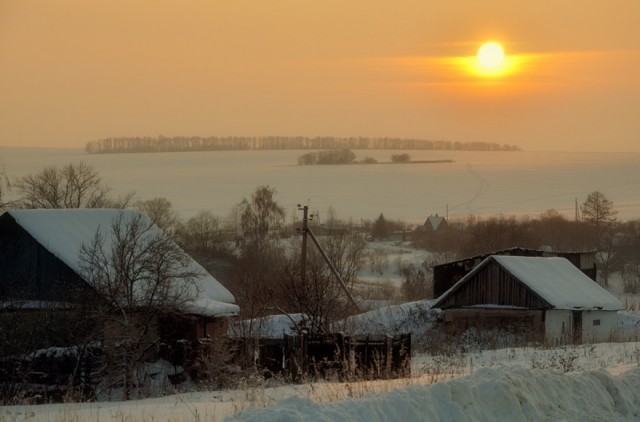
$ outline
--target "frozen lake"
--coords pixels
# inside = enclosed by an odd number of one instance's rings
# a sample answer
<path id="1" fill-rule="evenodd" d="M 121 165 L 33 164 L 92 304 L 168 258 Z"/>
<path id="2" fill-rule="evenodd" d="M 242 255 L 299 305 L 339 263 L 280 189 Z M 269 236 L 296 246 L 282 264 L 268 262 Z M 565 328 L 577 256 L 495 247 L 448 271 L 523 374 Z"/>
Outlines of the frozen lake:
<path id="1" fill-rule="evenodd" d="M 297 166 L 296 159 L 306 151 L 238 151 L 89 155 L 78 149 L 2 148 L 0 155 L 10 179 L 38 171 L 44 167 L 84 161 L 99 171 L 105 181 L 118 194 L 135 191 L 137 198 L 167 197 L 184 218 L 202 210 L 209 210 L 224 218 L 235 204 L 252 193 L 258 185 L 271 185 L 278 190 L 276 198 L 287 210 L 289 219 L 299 204 L 309 204 L 311 210 L 319 210 L 321 219 L 331 205 L 341 219 L 375 219 L 381 212 L 388 218 L 421 224 L 428 215 L 436 213 L 454 218 L 471 214 L 484 216 L 517 214 L 535 216 L 552 207 L 573 219 L 576 197 L 580 204 L 590 191 L 599 190 L 612 200 L 621 220 L 640 218 L 640 153 L 483 152 L 427 151 L 408 151 L 413 160 L 454 160 L 453 163 L 391 165 L 357 165 Z M 368 157 L 387 162 L 396 151 L 355 151 L 358 160 Z"/>

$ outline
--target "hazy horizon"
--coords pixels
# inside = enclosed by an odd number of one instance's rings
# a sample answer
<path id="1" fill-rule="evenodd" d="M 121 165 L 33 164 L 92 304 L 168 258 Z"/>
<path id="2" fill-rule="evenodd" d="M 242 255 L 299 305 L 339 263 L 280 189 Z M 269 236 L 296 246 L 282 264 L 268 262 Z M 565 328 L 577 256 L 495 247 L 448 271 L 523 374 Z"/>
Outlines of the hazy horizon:
<path id="1" fill-rule="evenodd" d="M 517 145 L 525 151 L 640 152 L 640 126 L 637 119 L 640 108 L 640 4 L 637 0 L 541 2 L 491 0 L 451 5 L 410 0 L 375 5 L 361 0 L 310 2 L 287 0 L 265 3 L 230 0 L 169 2 L 135 1 L 88 2 L 83 0 L 33 1 L 3 0 L 0 9 L 0 146 L 82 148 L 88 141 L 121 136 L 276 136 L 394 137 Z M 502 43 L 511 67 L 501 76 L 488 76 L 472 66 L 478 48 L 489 39 Z"/>
<path id="2" fill-rule="evenodd" d="M 289 216 L 299 212 L 297 204 L 308 202 L 311 209 L 324 214 L 331 205 L 342 219 L 375 219 L 382 212 L 386 218 L 420 224 L 430 215 L 438 213 L 450 217 L 511 215 L 535 217 L 552 208 L 571 219 L 574 215 L 575 201 L 582 202 L 591 191 L 599 190 L 612 201 L 621 221 L 638 218 L 640 207 L 640 177 L 637 170 L 640 165 L 640 153 L 566 153 L 462 151 L 411 151 L 413 160 L 447 160 L 451 161 L 433 164 L 395 165 L 336 165 L 298 166 L 297 159 L 302 153 L 292 150 L 223 151 L 116 154 L 84 154 L 81 149 L 34 150 L 27 148 L 5 148 L 1 157 L 8 175 L 13 179 L 37 172 L 47 166 L 59 166 L 74 162 L 83 161 L 97 170 L 106 184 L 113 186 L 115 196 L 135 192 L 136 199 L 167 198 L 184 218 L 206 210 L 222 216 L 230 214 L 234 206 L 261 185 L 269 185 L 277 190 L 277 201 L 286 209 Z M 361 152 L 354 150 L 359 160 L 367 155 L 381 162 L 389 160 L 393 150 L 368 150 Z"/>

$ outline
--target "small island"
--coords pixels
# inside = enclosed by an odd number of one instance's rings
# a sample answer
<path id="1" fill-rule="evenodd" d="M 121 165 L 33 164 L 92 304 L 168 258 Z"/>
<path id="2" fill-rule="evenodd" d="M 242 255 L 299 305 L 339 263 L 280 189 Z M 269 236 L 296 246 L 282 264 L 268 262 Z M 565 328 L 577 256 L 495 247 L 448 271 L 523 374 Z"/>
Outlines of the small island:
<path id="1" fill-rule="evenodd" d="M 433 160 L 419 160 L 413 161 L 408 153 L 394 154 L 391 157 L 391 161 L 385 162 L 380 162 L 371 157 L 366 157 L 360 161 L 356 160 L 356 156 L 354 152 L 349 149 L 333 149 L 306 153 L 297 158 L 298 165 L 332 165 L 377 164 L 420 164 L 443 163 L 451 163 L 455 161 L 449 159 Z"/>

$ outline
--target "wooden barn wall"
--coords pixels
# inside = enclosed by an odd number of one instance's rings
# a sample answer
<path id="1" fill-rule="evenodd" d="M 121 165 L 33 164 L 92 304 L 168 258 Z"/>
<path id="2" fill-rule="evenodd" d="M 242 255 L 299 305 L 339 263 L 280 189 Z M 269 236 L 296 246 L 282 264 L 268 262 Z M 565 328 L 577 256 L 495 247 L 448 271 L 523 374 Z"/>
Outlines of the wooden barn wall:
<path id="1" fill-rule="evenodd" d="M 487 257 L 491 255 L 530 256 L 534 257 L 553 256 L 566 258 L 575 266 L 583 271 L 588 277 L 595 281 L 596 277 L 595 253 L 587 252 L 547 252 L 539 250 L 517 248 L 494 252 L 435 266 L 434 267 L 434 297 L 439 297 L 455 284 L 459 280 L 467 274 Z"/>
<path id="2" fill-rule="evenodd" d="M 73 301 L 74 298 L 69 296 L 87 292 L 88 285 L 71 269 L 37 242 L 6 213 L 0 221 L 0 300 L 15 299 L 45 300 L 52 301 Z"/>
<path id="3" fill-rule="evenodd" d="M 459 261 L 444 265 L 435 266 L 433 275 L 434 283 L 434 297 L 438 297 L 442 295 L 458 281 L 472 270 L 476 266 L 482 261 L 478 259 L 476 260 L 470 259 L 465 261 Z"/>
<path id="4" fill-rule="evenodd" d="M 469 306 L 484 304 L 523 307 L 523 308 L 544 309 L 549 308 L 549 305 L 544 302 L 518 281 L 494 262 L 491 262 L 482 269 L 470 279 L 469 279 L 442 304 L 442 308 Z"/>

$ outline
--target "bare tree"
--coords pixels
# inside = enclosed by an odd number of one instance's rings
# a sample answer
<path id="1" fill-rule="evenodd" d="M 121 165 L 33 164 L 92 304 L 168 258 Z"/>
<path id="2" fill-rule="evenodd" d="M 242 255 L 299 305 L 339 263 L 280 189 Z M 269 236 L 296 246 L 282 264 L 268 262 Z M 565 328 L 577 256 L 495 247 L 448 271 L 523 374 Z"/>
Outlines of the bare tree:
<path id="1" fill-rule="evenodd" d="M 612 201 L 608 200 L 602 192 L 594 191 L 588 195 L 581 208 L 582 218 L 593 230 L 593 243 L 598 251 L 598 256 L 600 264 L 600 276 L 605 286 L 608 286 L 609 275 L 616 262 L 615 236 L 614 225 L 616 218 L 617 211 L 614 210 Z"/>
<path id="2" fill-rule="evenodd" d="M 372 248 L 368 254 L 368 258 L 369 264 L 371 271 L 379 275 L 383 275 L 389 264 L 388 253 L 382 248 Z"/>
<path id="3" fill-rule="evenodd" d="M 190 218 L 183 224 L 179 225 L 176 233 L 179 242 L 184 249 L 194 256 L 201 257 L 210 256 L 214 254 L 222 247 L 221 243 L 223 239 L 222 226 L 221 220 L 209 211 L 202 211 Z"/>
<path id="4" fill-rule="evenodd" d="M 348 284 L 352 284 L 356 279 L 359 272 L 364 264 L 366 242 L 361 235 L 351 230 L 350 226 L 344 224 L 334 215 L 328 214 L 333 218 L 329 218 L 326 225 L 327 235 L 322 237 L 320 240 L 324 250 L 343 280 Z"/>
<path id="5" fill-rule="evenodd" d="M 163 197 L 157 197 L 152 199 L 136 201 L 135 208 L 146 214 L 151 220 L 151 221 L 166 233 L 172 235 L 175 231 L 178 221 L 178 213 L 172 207 L 172 203 L 167 199 Z"/>
<path id="6" fill-rule="evenodd" d="M 24 208 L 87 208 L 112 207 L 124 208 L 128 205 L 133 195 L 129 194 L 119 198 L 110 197 L 111 188 L 103 183 L 101 178 L 97 171 L 85 163 L 81 162 L 77 164 L 69 164 L 61 168 L 55 167 L 46 167 L 42 171 L 16 179 L 13 185 L 19 197 L 19 205 Z"/>
<path id="7" fill-rule="evenodd" d="M 401 268 L 401 273 L 404 278 L 402 285 L 402 292 L 405 300 L 412 301 L 428 299 L 432 298 L 433 294 L 433 275 L 429 268 L 424 266 L 416 267 L 410 264 Z"/>
<path id="8" fill-rule="evenodd" d="M 581 207 L 582 217 L 583 221 L 594 225 L 599 228 L 601 225 L 615 221 L 615 216 L 618 212 L 613 209 L 613 202 L 607 199 L 604 194 L 598 191 L 594 191 L 589 194 Z"/>
<path id="9" fill-rule="evenodd" d="M 301 242 L 297 239 L 292 244 L 292 252 L 287 266 L 284 271 L 285 276 L 281 283 L 283 290 L 280 297 L 283 309 L 305 314 L 308 319 L 308 327 L 312 333 L 326 332 L 330 323 L 346 316 L 353 314 L 353 305 L 343 287 L 332 272 L 319 251 L 314 247 L 309 248 L 306 263 L 306 275 L 302 277 L 300 265 Z M 349 292 L 353 296 L 358 274 L 364 263 L 365 242 L 361 235 L 353 232 L 346 226 L 331 226 L 326 228 L 326 235 L 320 236 L 318 240 Z"/>
<path id="10" fill-rule="evenodd" d="M 625 282 L 625 291 L 630 290 L 638 290 L 640 287 L 640 219 L 636 219 L 625 223 L 621 228 L 622 235 L 619 241 L 619 246 L 621 250 L 621 259 L 623 271 L 623 275 Z"/>
<path id="11" fill-rule="evenodd" d="M 492 217 L 485 220 L 475 219 L 470 218 L 468 221 L 468 233 L 469 237 L 467 243 L 463 246 L 462 254 L 467 256 L 516 246 L 529 247 L 539 247 L 538 243 L 533 234 L 527 220 L 514 217 L 499 216 L 501 217 Z"/>
<path id="12" fill-rule="evenodd" d="M 233 265 L 229 274 L 229 288 L 236 298 L 243 318 L 253 321 L 274 312 L 276 307 L 275 300 L 279 287 L 278 279 L 281 275 L 284 262 L 284 248 L 276 241 L 285 219 L 285 211 L 274 198 L 276 192 L 274 188 L 267 186 L 259 186 L 249 199 L 245 198 L 234 207 L 232 217 L 235 221 L 241 234 L 239 245 L 239 255 Z M 250 322 L 246 327 L 246 331 L 242 335 L 248 337 L 253 336 L 256 327 Z"/>
<path id="13" fill-rule="evenodd" d="M 4 210 L 8 206 L 12 205 L 14 201 L 10 202 L 5 202 L 5 198 L 7 193 L 11 190 L 11 185 L 5 169 L 4 163 L 0 159 L 0 211 Z"/>
<path id="14" fill-rule="evenodd" d="M 112 347 L 112 364 L 122 366 L 122 381 L 125 387 L 125 399 L 129 399 L 140 366 L 158 346 L 159 338 L 152 328 L 160 316 L 182 311 L 198 294 L 196 281 L 200 275 L 190 266 L 190 258 L 169 238 L 165 235 L 145 216 L 139 213 L 123 212 L 115 219 L 109 233 L 98 231 L 91 244 L 82 246 L 79 258 L 84 277 L 97 291 L 102 299 L 101 314 L 106 325 L 107 341 Z"/>
<path id="15" fill-rule="evenodd" d="M 269 186 L 259 186 L 252 195 L 250 200 L 244 198 L 238 205 L 238 209 L 240 217 L 240 227 L 242 231 L 242 242 L 245 248 L 256 248 L 261 249 L 269 240 L 273 239 L 277 231 L 282 228 L 285 218 L 285 209 L 277 203 L 274 198 L 276 190 Z"/>
<path id="16" fill-rule="evenodd" d="M 274 313 L 278 307 L 278 299 L 280 287 L 280 281 L 285 263 L 285 254 L 283 248 L 274 243 L 267 243 L 260 249 L 251 248 L 245 251 L 234 264 L 228 279 L 229 283 L 228 287 L 239 305 L 242 318 L 251 322 L 242 325 L 243 332 L 238 334 L 244 337 L 253 337 L 258 329 L 257 323 L 261 317 Z"/>

